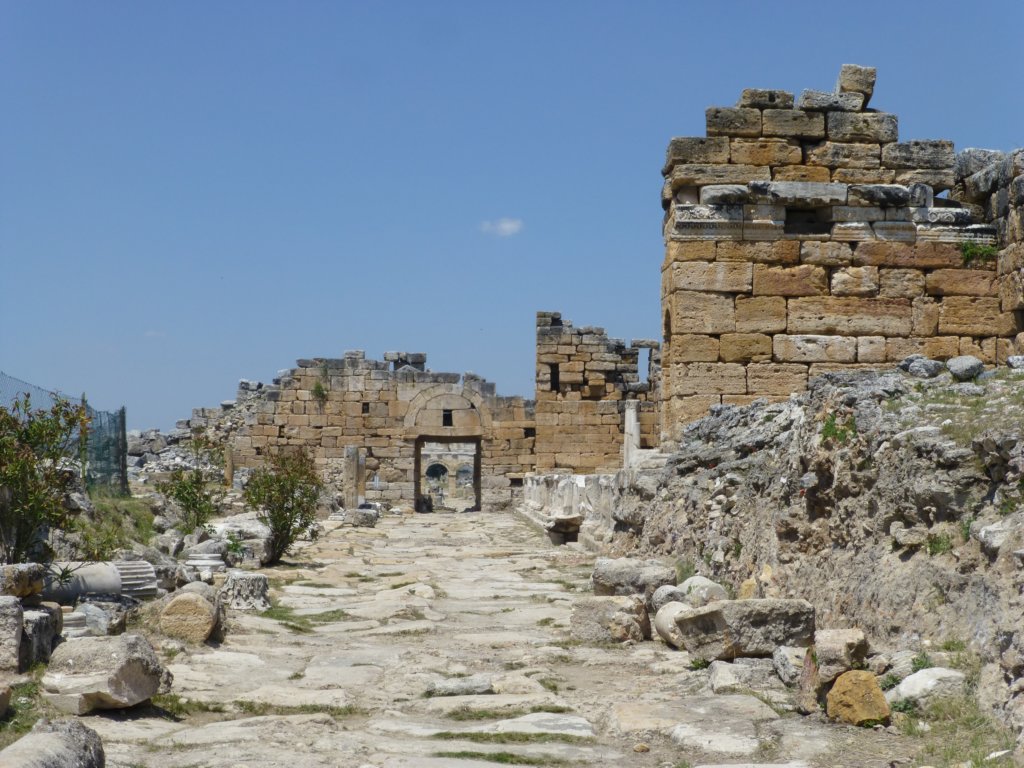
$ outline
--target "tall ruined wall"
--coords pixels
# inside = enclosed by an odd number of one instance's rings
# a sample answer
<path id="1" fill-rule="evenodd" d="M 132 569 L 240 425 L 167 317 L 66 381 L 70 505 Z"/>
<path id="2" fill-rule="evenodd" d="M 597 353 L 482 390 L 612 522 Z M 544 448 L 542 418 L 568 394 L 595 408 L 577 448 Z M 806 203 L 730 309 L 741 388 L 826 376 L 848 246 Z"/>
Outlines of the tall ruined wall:
<path id="1" fill-rule="evenodd" d="M 575 328 L 558 313 L 538 312 L 537 317 L 536 421 L 536 472 L 564 470 L 582 474 L 621 468 L 625 425 L 625 401 L 639 401 L 640 448 L 654 447 L 658 440 L 657 385 L 660 361 L 658 341 L 634 340 L 628 347 L 622 340 L 609 338 L 603 329 L 592 327 Z M 648 369 L 642 382 L 638 368 L 641 349 L 650 349 Z"/>
<path id="2" fill-rule="evenodd" d="M 744 404 L 758 398 L 781 399 L 805 389 L 810 376 L 840 368 L 883 367 L 917 352 L 940 359 L 971 353 L 988 362 L 1003 361 L 1016 351 L 1013 340 L 1022 327 L 1021 252 L 1016 248 L 997 263 L 986 250 L 969 262 L 964 243 L 988 247 L 1020 240 L 1020 218 L 1010 217 L 1011 200 L 1021 200 L 1019 154 L 970 167 L 958 163 L 950 141 L 899 141 L 897 116 L 866 109 L 874 89 L 875 69 L 844 65 L 834 93 L 806 91 L 797 99 L 781 90 L 745 90 L 736 107 L 712 107 L 706 113 L 707 137 L 673 138 L 668 149 L 663 197 L 666 254 L 662 270 L 663 360 L 662 439 L 672 442 L 680 425 L 704 415 L 713 404 Z M 951 188 L 960 199 L 936 197 Z"/>
<path id="3" fill-rule="evenodd" d="M 494 385 L 470 374 L 425 372 L 425 354 L 387 353 L 384 361 L 367 360 L 361 352 L 348 352 L 343 359 L 298 360 L 297 366 L 260 390 L 256 402 L 246 401 L 246 417 L 231 431 L 230 442 L 236 467 L 259 466 L 271 452 L 302 447 L 310 452 L 327 481 L 352 500 L 359 498 L 375 501 L 412 503 L 417 494 L 421 469 L 418 454 L 427 442 L 478 442 L 480 447 L 477 471 L 481 502 L 488 507 L 508 505 L 523 475 L 533 469 L 533 404 L 519 397 L 498 397 Z M 206 426 L 203 411 L 193 415 L 192 427 Z"/>

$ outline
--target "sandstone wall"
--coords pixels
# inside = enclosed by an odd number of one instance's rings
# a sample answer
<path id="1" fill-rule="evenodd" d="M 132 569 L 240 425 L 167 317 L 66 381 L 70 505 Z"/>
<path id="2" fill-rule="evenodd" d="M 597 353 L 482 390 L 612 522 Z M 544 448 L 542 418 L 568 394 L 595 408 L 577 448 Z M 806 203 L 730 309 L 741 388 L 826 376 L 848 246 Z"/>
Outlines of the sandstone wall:
<path id="1" fill-rule="evenodd" d="M 658 341 L 634 340 L 627 346 L 622 340 L 609 338 L 603 329 L 592 327 L 575 328 L 558 313 L 538 312 L 537 320 L 536 423 L 536 472 L 565 470 L 577 473 L 612 471 L 622 466 L 625 419 L 624 403 L 629 400 L 639 401 L 640 448 L 652 447 L 658 443 L 657 403 L 660 359 Z M 638 367 L 641 349 L 650 349 L 648 369 L 642 382 Z"/>
<path id="2" fill-rule="evenodd" d="M 886 366 L 917 352 L 939 360 L 970 353 L 994 364 L 1015 353 L 1024 305 L 1021 240 L 1022 155 L 988 154 L 970 164 L 958 159 L 949 140 L 899 142 L 897 116 L 866 109 L 874 90 L 875 70 L 845 64 L 834 93 L 806 91 L 797 99 L 785 91 L 746 89 L 735 107 L 712 107 L 706 113 L 707 136 L 673 139 L 668 148 L 663 196 L 666 254 L 662 269 L 663 363 L 661 406 L 664 442 L 675 440 L 679 426 L 704 415 L 713 404 L 744 404 L 760 397 L 780 400 L 805 389 L 809 377 L 835 369 Z M 996 245 L 1004 246 L 1001 259 L 992 258 Z M 954 197 L 935 196 L 952 189 Z"/>
<path id="3" fill-rule="evenodd" d="M 231 431 L 230 440 L 235 467 L 258 466 L 271 452 L 302 447 L 312 453 L 325 478 L 349 499 L 412 503 L 416 493 L 416 476 L 423 474 L 417 454 L 429 442 L 476 442 L 480 445 L 478 470 L 481 502 L 489 508 L 508 505 L 524 474 L 533 469 L 533 404 L 520 397 L 497 397 L 494 385 L 472 374 L 436 373 L 425 371 L 426 354 L 386 353 L 384 361 L 369 360 L 359 351 L 346 353 L 344 358 L 299 360 L 297 366 L 275 380 L 272 386 L 262 387 L 255 402 L 248 398 L 245 419 Z M 204 427 L 208 419 L 200 412 L 193 415 L 191 427 Z"/>

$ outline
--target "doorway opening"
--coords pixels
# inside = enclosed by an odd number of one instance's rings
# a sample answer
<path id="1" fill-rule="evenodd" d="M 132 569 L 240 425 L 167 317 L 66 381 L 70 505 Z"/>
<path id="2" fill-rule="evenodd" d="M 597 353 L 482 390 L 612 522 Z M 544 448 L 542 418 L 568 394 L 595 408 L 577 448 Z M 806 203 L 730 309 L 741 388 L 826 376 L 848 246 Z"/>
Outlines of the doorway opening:
<path id="1" fill-rule="evenodd" d="M 416 439 L 414 468 L 415 482 L 415 509 L 420 512 L 439 511 L 479 511 L 481 507 L 481 442 L 479 438 L 422 436 Z"/>

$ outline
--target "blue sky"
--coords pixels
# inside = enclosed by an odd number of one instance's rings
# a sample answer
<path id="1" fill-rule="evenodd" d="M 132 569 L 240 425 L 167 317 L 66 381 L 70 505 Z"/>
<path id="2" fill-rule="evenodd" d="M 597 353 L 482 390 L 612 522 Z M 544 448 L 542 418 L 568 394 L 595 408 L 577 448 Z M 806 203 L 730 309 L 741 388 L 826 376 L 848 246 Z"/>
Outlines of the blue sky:
<path id="1" fill-rule="evenodd" d="M 901 138 L 950 138 L 961 147 L 1024 147 L 1024 101 L 1020 96 L 1020 50 L 1024 5 L 1017 0 L 985 3 L 661 2 L 105 2 L 0 2 L 0 370 L 48 388 L 87 393 L 97 408 L 127 406 L 129 428 L 168 427 L 197 407 L 233 398 L 238 378 L 269 380 L 300 357 L 339 356 L 347 349 L 426 351 L 430 369 L 483 374 L 504 394 L 533 395 L 534 312 L 555 309 L 578 325 L 602 325 L 615 337 L 655 337 L 659 334 L 660 170 L 670 136 L 703 135 L 705 107 L 733 104 L 744 87 L 830 90 L 844 61 L 879 67 L 874 107 L 899 114 Z"/>

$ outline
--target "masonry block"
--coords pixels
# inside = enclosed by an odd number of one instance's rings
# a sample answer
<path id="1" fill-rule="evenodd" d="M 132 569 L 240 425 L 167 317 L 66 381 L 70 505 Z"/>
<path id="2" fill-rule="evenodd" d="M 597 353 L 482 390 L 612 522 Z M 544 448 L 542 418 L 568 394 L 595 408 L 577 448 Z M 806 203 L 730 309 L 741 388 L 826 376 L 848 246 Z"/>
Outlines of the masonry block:
<path id="1" fill-rule="evenodd" d="M 857 355 L 857 339 L 853 337 L 822 335 L 790 335 L 780 334 L 773 337 L 773 356 L 775 361 L 789 363 L 836 362 L 855 362 Z"/>
<path id="2" fill-rule="evenodd" d="M 832 180 L 830 171 L 827 167 L 800 165 L 785 165 L 772 168 L 772 179 L 778 181 L 824 182 L 829 182 Z"/>
<path id="3" fill-rule="evenodd" d="M 706 110 L 706 132 L 708 136 L 753 137 L 761 137 L 762 129 L 762 114 L 760 109 L 741 107 L 711 107 Z"/>
<path id="4" fill-rule="evenodd" d="M 999 298 L 958 296 L 946 296 L 941 303 L 938 327 L 939 333 L 944 335 L 981 336 L 991 335 L 1008 336 L 1016 334 L 1020 330 L 1013 312 L 1002 312 Z"/>
<path id="5" fill-rule="evenodd" d="M 985 270 L 956 269 L 938 269 L 929 273 L 926 278 L 926 294 L 934 296 L 949 296 L 953 295 L 991 297 L 998 295 L 998 284 L 995 271 Z"/>
<path id="6" fill-rule="evenodd" d="M 881 144 L 898 141 L 898 119 L 896 115 L 887 113 L 872 113 L 829 112 L 826 121 L 826 131 L 830 140 L 841 142 L 857 142 Z"/>
<path id="7" fill-rule="evenodd" d="M 729 241 L 722 241 L 717 244 L 716 257 L 718 261 L 738 261 L 778 265 L 794 265 L 800 262 L 800 243 L 795 241 L 757 242 Z"/>
<path id="8" fill-rule="evenodd" d="M 686 396 L 704 394 L 743 394 L 747 392 L 745 366 L 735 363 L 692 363 L 677 366 L 673 373 L 672 382 L 672 396 Z"/>
<path id="9" fill-rule="evenodd" d="M 762 113 L 762 132 L 764 136 L 769 137 L 808 139 L 822 139 L 826 136 L 824 115 L 819 112 L 808 112 L 796 109 L 765 109 Z"/>
<path id="10" fill-rule="evenodd" d="M 719 358 L 719 339 L 714 336 L 690 334 L 677 334 L 672 337 L 669 349 L 669 362 L 674 363 L 701 362 L 717 362 Z"/>
<path id="11" fill-rule="evenodd" d="M 963 257 L 957 244 L 932 242 L 913 244 L 895 242 L 869 241 L 859 244 L 854 253 L 853 264 L 857 266 L 871 266 L 925 269 L 956 268 L 962 265 Z"/>
<path id="12" fill-rule="evenodd" d="M 886 340 L 886 360 L 892 362 L 898 362 L 914 354 L 922 354 L 932 359 L 945 360 L 957 356 L 959 352 L 959 337 L 953 336 L 915 337 L 905 338 L 890 338 Z"/>
<path id="13" fill-rule="evenodd" d="M 674 290 L 734 293 L 750 293 L 752 286 L 753 264 L 735 261 L 717 262 L 700 262 L 694 261 L 674 264 L 672 286 Z"/>
<path id="14" fill-rule="evenodd" d="M 879 336 L 865 336 L 857 338 L 857 361 L 861 363 L 880 363 L 886 361 L 886 341 L 885 337 Z"/>
<path id="15" fill-rule="evenodd" d="M 733 297 L 729 295 L 684 291 L 677 291 L 670 296 L 671 314 L 670 313 L 672 333 L 709 334 L 721 334 L 735 331 L 735 310 Z"/>
<path id="16" fill-rule="evenodd" d="M 737 138 L 730 141 L 730 152 L 733 163 L 761 166 L 792 165 L 801 163 L 803 155 L 800 145 L 797 141 L 778 138 L 769 138 L 747 139 Z"/>
<path id="17" fill-rule="evenodd" d="M 852 143 L 844 143 L 828 141 L 816 145 L 808 146 L 805 150 L 805 162 L 809 165 L 839 168 L 876 169 L 880 167 L 881 148 L 878 144 Z"/>
<path id="18" fill-rule="evenodd" d="M 831 284 L 831 295 L 836 296 L 872 296 L 877 295 L 879 288 L 879 268 L 874 266 L 866 266 L 862 267 L 848 267 L 837 269 L 832 273 Z"/>
<path id="19" fill-rule="evenodd" d="M 908 336 L 911 330 L 912 316 L 909 300 L 901 299 L 830 297 L 789 298 L 787 306 L 788 321 L 786 330 L 791 334 L 818 334 Z"/>
<path id="20" fill-rule="evenodd" d="M 924 272 L 914 269 L 889 269 L 881 268 L 879 272 L 879 289 L 878 296 L 886 298 L 915 298 L 924 295 L 926 282 Z"/>
<path id="21" fill-rule="evenodd" d="M 676 262 L 685 261 L 714 261 L 716 250 L 714 241 L 704 241 L 700 240 L 688 241 L 680 241 L 670 240 L 666 245 L 666 265 Z"/>
<path id="22" fill-rule="evenodd" d="M 786 302 L 784 298 L 775 296 L 766 296 L 762 297 L 737 297 L 735 303 L 736 332 L 752 332 L 773 333 L 785 331 L 787 323 Z"/>
<path id="23" fill-rule="evenodd" d="M 764 333 L 735 333 L 720 335 L 720 358 L 722 362 L 753 362 L 770 361 L 772 357 L 772 338 Z"/>
<path id="24" fill-rule="evenodd" d="M 821 267 L 805 264 L 792 267 L 779 267 L 756 264 L 753 273 L 753 292 L 755 296 L 811 296 L 828 294 L 827 271 Z"/>
<path id="25" fill-rule="evenodd" d="M 752 363 L 747 366 L 748 388 L 748 394 L 755 395 L 788 395 L 795 392 L 801 392 L 806 389 L 808 374 L 808 366 L 803 364 L 767 363 Z"/>
<path id="26" fill-rule="evenodd" d="M 706 163 L 715 164 L 729 163 L 730 159 L 730 146 L 728 137 L 678 137 L 670 140 L 667 153 L 665 166 L 666 170 L 678 164 Z"/>

